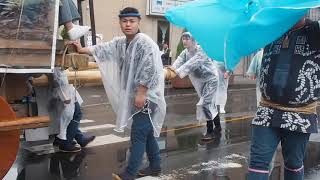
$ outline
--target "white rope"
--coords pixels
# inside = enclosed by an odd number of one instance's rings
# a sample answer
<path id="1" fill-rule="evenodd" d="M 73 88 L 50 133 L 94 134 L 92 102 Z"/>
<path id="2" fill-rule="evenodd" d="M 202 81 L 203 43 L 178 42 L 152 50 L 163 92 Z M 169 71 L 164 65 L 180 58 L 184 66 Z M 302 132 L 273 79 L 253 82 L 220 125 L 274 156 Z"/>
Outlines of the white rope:
<path id="1" fill-rule="evenodd" d="M 16 34 L 16 38 L 14 39 L 18 40 L 20 30 L 21 26 L 22 16 L 24 8 L 24 4 L 25 0 L 22 0 L 21 3 L 21 9 L 19 17 L 18 25 Z M 11 52 L 9 57 L 11 57 L 13 55 L 14 47 L 13 49 L 12 47 Z"/>

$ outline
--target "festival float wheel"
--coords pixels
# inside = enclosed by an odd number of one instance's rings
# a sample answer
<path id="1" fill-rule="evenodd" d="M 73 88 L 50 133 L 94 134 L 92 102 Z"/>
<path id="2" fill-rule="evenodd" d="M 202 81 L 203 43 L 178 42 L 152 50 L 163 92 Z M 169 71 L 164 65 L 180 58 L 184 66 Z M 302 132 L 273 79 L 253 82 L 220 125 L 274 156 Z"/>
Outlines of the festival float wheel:
<path id="1" fill-rule="evenodd" d="M 20 135 L 19 130 L 15 130 L 5 131 L 0 130 L 0 179 L 4 179 L 3 178 L 7 173 L 11 167 L 15 160 L 19 147 L 19 139 Z M 8 122 L 16 119 L 15 113 L 14 112 L 10 106 L 4 99 L 4 98 L 0 96 L 0 122 Z"/>

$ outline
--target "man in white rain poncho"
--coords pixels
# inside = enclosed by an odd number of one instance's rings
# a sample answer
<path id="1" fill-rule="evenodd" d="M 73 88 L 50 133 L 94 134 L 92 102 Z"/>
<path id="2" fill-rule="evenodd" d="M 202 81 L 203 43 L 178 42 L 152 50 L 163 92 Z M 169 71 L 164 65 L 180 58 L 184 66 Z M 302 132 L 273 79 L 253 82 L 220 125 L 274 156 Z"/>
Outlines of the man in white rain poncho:
<path id="1" fill-rule="evenodd" d="M 246 74 L 251 78 L 249 79 L 256 80 L 256 92 L 257 106 L 259 106 L 261 97 L 260 86 L 259 88 L 260 74 L 261 65 L 263 54 L 263 49 L 259 51 L 254 55 L 254 56 L 251 62 Z"/>
<path id="2" fill-rule="evenodd" d="M 218 111 L 215 104 L 218 81 L 218 73 L 216 68 L 213 62 L 197 44 L 195 40 L 189 32 L 185 32 L 182 36 L 182 40 L 183 44 L 186 49 L 180 54 L 171 67 L 166 68 L 166 79 L 170 79 L 174 78 L 176 74 L 181 78 L 188 76 L 196 90 L 200 100 L 197 105 L 197 119 L 200 121 L 207 121 L 207 132 L 203 139 L 204 140 L 208 140 L 212 139 L 215 135 L 219 136 L 221 131 L 220 119 Z M 215 126 L 215 130 L 213 127 L 213 122 Z"/>
<path id="3" fill-rule="evenodd" d="M 87 48 L 82 48 L 79 43 L 75 43 L 80 53 L 92 54 L 97 62 L 101 73 L 104 85 L 106 91 L 110 102 L 117 117 L 115 130 L 122 131 L 132 120 L 131 131 L 131 153 L 126 170 L 120 174 L 113 174 L 114 179 L 130 180 L 135 178 L 138 172 L 138 168 L 142 162 L 145 150 L 150 162 L 149 167 L 139 172 L 139 176 L 152 175 L 156 175 L 161 172 L 160 161 L 160 151 L 156 139 L 160 134 L 166 111 L 166 105 L 164 97 L 164 76 L 162 63 L 159 49 L 157 45 L 151 38 L 144 34 L 139 32 L 140 19 L 140 15 L 137 9 L 129 7 L 120 11 L 119 17 L 121 29 L 125 36 L 115 38 L 111 41 L 102 44 Z"/>

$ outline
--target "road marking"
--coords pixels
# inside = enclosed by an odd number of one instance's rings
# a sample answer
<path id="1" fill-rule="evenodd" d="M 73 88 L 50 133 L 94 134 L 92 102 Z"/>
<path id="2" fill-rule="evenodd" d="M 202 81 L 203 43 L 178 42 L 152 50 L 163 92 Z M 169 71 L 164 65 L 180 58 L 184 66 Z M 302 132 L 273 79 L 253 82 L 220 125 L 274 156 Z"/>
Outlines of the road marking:
<path id="1" fill-rule="evenodd" d="M 131 139 L 128 137 L 120 137 L 113 134 L 108 134 L 110 135 L 98 136 L 96 137 L 94 141 L 87 145 L 87 147 L 93 147 L 107 145 L 124 142 L 127 142 Z M 51 142 L 50 144 L 45 144 L 28 147 L 24 147 L 24 149 L 26 149 L 30 151 L 31 152 L 38 154 L 38 155 L 56 153 L 54 152 L 59 152 L 59 151 L 58 147 L 54 147 Z"/>
<path id="2" fill-rule="evenodd" d="M 90 123 L 95 122 L 94 120 L 84 119 L 82 120 L 80 120 L 80 124 Z"/>
<path id="3" fill-rule="evenodd" d="M 83 132 L 86 132 L 99 129 L 102 129 L 115 128 L 115 125 L 111 124 L 103 124 L 101 125 L 90 126 L 78 128 Z"/>
<path id="4" fill-rule="evenodd" d="M 101 98 L 103 96 L 101 95 L 92 95 L 89 97 L 94 98 Z"/>
<path id="5" fill-rule="evenodd" d="M 129 140 L 131 139 L 128 137 L 120 137 L 113 134 L 108 134 L 110 135 L 100 136 L 96 137 L 94 141 L 87 145 L 89 146 L 86 147 L 93 147 L 105 145 L 117 143 L 130 141 Z"/>
<path id="6" fill-rule="evenodd" d="M 205 123 L 201 123 L 203 124 L 191 125 L 190 125 L 183 127 L 179 128 L 175 128 L 164 130 L 161 131 L 161 133 L 171 132 L 174 131 L 178 131 L 182 130 L 189 129 L 197 128 L 205 126 Z"/>
<path id="7" fill-rule="evenodd" d="M 196 128 L 202 127 L 206 125 L 206 123 L 200 123 L 202 124 L 190 125 L 184 127 L 178 128 L 169 129 L 160 131 L 162 132 L 161 133 L 171 132 L 173 131 L 177 131 Z M 235 118 L 231 118 L 224 121 L 227 122 L 234 122 L 244 120 L 251 120 L 251 118 L 255 117 L 251 115 L 246 115 L 248 116 L 243 116 Z"/>
<path id="8" fill-rule="evenodd" d="M 136 180 L 162 180 L 158 177 L 146 176 L 146 177 L 139 178 Z"/>
<path id="9" fill-rule="evenodd" d="M 235 118 L 230 118 L 229 120 L 229 118 L 224 121 L 227 122 L 233 122 L 243 120 L 247 119 L 245 120 L 253 120 L 251 119 L 255 116 L 249 115 L 246 116 L 243 116 Z"/>
<path id="10" fill-rule="evenodd" d="M 103 105 L 110 105 L 110 103 L 99 103 L 95 104 L 90 104 L 81 106 L 82 108 L 91 107 Z"/>

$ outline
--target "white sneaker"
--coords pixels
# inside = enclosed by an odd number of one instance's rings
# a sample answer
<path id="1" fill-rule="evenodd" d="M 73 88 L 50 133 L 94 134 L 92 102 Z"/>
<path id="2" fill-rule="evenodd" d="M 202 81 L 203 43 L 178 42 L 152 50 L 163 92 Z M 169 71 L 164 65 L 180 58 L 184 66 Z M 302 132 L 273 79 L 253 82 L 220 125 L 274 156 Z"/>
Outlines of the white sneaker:
<path id="1" fill-rule="evenodd" d="M 226 112 L 224 109 L 220 109 L 220 113 L 223 114 L 227 113 Z"/>
<path id="2" fill-rule="evenodd" d="M 80 39 L 83 36 L 89 32 L 90 28 L 89 26 L 85 26 L 73 25 L 73 28 L 72 29 L 68 31 L 69 39 L 72 40 L 76 40 Z"/>

